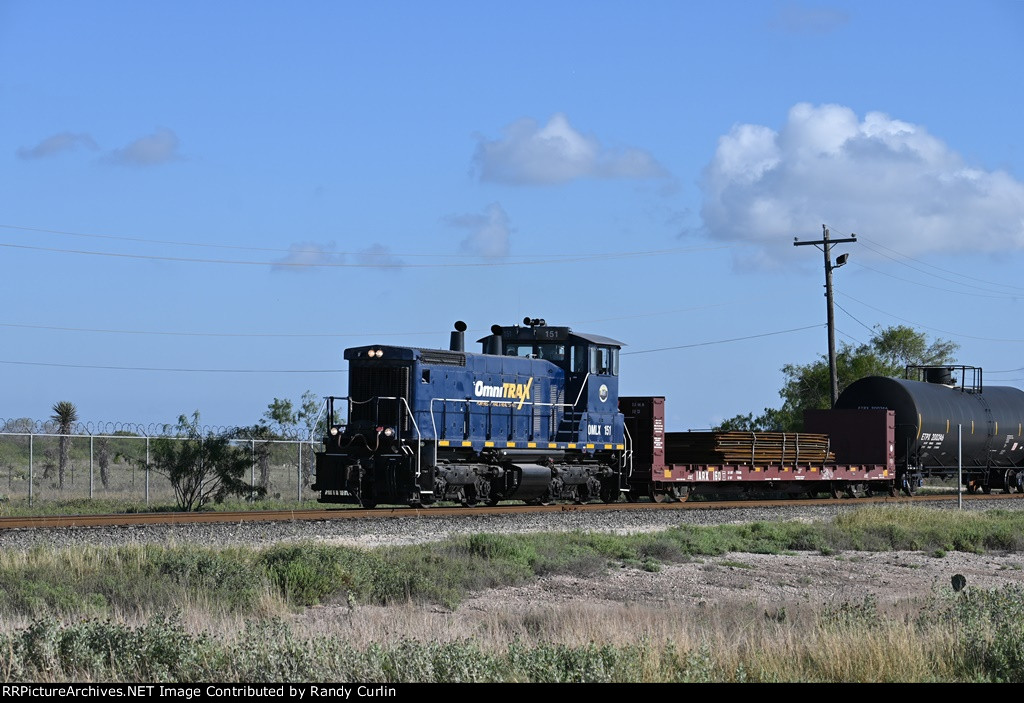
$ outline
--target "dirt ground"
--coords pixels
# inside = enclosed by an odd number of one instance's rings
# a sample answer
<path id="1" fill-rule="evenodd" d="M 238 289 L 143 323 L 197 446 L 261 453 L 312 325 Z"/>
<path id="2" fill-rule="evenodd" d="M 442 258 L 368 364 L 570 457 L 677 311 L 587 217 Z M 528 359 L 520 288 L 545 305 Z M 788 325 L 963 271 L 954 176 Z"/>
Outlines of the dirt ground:
<path id="1" fill-rule="evenodd" d="M 582 592 L 588 602 L 656 604 L 682 600 L 783 606 L 798 603 L 834 604 L 863 602 L 866 597 L 873 596 L 880 606 L 926 597 L 937 589 L 950 589 L 953 575 L 963 575 L 968 587 L 997 588 L 1010 583 L 1024 585 L 1024 554 L 984 554 L 949 553 L 939 558 L 918 552 L 848 552 L 829 556 L 813 553 L 794 555 L 731 554 L 680 564 L 662 565 L 660 572 L 650 572 L 635 568 L 622 568 L 588 579 L 559 576 L 544 577 L 533 584 L 492 590 L 469 599 L 462 607 L 486 610 L 500 608 L 508 611 L 525 610 L 539 603 L 559 604 L 579 601 Z"/>

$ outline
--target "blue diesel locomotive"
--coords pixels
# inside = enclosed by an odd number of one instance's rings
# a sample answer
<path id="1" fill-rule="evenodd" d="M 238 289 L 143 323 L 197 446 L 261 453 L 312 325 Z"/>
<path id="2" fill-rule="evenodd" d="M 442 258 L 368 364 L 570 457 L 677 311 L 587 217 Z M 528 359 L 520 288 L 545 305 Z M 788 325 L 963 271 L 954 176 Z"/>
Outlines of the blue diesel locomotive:
<path id="1" fill-rule="evenodd" d="M 474 505 L 514 499 L 534 504 L 562 501 L 616 500 L 627 486 L 625 421 L 618 409 L 620 341 L 545 324 L 545 320 L 526 318 L 521 326 L 492 326 L 492 334 L 481 339 L 482 354 L 464 351 L 465 324 L 457 321 L 448 350 L 375 345 L 350 348 L 344 352 L 349 365 L 348 397 L 328 397 L 328 418 L 346 409 L 347 423 L 332 426 L 316 459 L 316 481 L 312 488 L 320 493 L 320 502 L 357 504 L 366 507 L 387 504 L 427 505 L 442 500 Z"/>

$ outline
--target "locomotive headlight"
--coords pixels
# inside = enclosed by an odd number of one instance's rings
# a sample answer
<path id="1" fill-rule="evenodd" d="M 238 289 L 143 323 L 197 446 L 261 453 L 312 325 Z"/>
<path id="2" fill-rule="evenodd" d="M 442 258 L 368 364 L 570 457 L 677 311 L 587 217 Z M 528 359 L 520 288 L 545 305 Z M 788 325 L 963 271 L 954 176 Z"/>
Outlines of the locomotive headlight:
<path id="1" fill-rule="evenodd" d="M 384 354 L 383 350 L 382 349 L 378 349 L 376 352 L 376 356 L 377 358 L 381 358 Z"/>
<path id="2" fill-rule="evenodd" d="M 331 436 L 336 436 L 339 432 L 339 428 L 336 426 L 331 426 L 329 432 Z"/>
<path id="3" fill-rule="evenodd" d="M 383 432 L 386 437 L 391 437 L 394 435 L 394 431 L 392 427 L 387 427 Z"/>

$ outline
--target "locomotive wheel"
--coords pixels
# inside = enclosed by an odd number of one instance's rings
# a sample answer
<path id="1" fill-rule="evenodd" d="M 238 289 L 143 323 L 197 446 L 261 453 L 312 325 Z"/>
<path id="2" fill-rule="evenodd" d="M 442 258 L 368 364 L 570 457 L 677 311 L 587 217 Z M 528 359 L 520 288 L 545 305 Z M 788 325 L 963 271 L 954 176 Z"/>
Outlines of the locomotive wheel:
<path id="1" fill-rule="evenodd" d="M 640 497 L 639 493 L 635 490 L 632 489 L 624 493 L 627 502 L 632 503 L 636 503 L 639 501 Z"/>
<path id="2" fill-rule="evenodd" d="M 603 502 L 607 504 L 613 503 L 619 501 L 620 493 L 619 488 L 611 484 L 606 486 L 602 486 L 600 492 L 600 497 Z"/>
<path id="3" fill-rule="evenodd" d="M 973 481 L 969 481 L 966 487 L 967 494 L 975 494 L 977 491 L 977 484 Z"/>
<path id="4" fill-rule="evenodd" d="M 992 488 L 991 484 L 986 484 L 982 486 L 982 490 L 983 494 L 987 495 L 991 494 L 992 490 Z"/>

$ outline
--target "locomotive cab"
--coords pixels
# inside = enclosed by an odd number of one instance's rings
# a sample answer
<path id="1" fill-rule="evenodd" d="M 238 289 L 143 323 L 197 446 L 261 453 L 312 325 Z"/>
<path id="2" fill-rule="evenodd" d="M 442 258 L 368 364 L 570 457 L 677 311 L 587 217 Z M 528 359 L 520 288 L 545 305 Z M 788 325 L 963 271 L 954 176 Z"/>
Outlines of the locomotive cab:
<path id="1" fill-rule="evenodd" d="M 622 342 L 598 335 L 575 333 L 568 327 L 548 327 L 545 320 L 526 317 L 522 326 L 493 326 L 491 336 L 480 339 L 485 354 L 497 354 L 547 360 L 558 367 L 564 375 L 564 410 L 558 433 L 558 440 L 579 443 L 588 449 L 598 449 L 602 444 L 623 442 L 623 417 L 618 411 L 618 394 L 619 358 Z"/>

